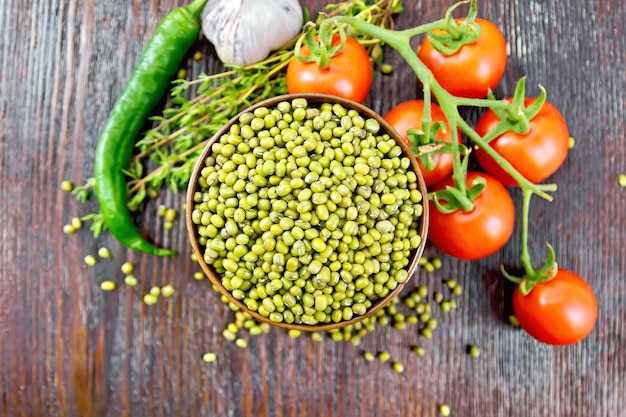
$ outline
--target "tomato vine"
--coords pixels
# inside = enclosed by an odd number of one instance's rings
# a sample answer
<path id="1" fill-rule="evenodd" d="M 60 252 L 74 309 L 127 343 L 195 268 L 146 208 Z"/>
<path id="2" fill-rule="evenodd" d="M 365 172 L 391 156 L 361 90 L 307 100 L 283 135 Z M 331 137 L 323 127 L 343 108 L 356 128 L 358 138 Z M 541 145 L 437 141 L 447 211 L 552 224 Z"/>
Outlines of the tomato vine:
<path id="1" fill-rule="evenodd" d="M 454 54 L 465 45 L 475 42 L 481 30 L 476 22 L 477 8 L 476 0 L 470 0 L 467 17 L 462 24 L 452 18 L 452 12 L 460 5 L 469 2 L 460 2 L 450 8 L 443 19 L 404 30 L 392 30 L 369 24 L 365 20 L 342 16 L 322 21 L 319 26 L 343 24 L 349 26 L 355 31 L 378 39 L 399 53 L 412 69 L 423 86 L 424 106 L 419 131 L 413 131 L 412 144 L 419 143 L 421 148 L 429 147 L 437 152 L 452 152 L 454 164 L 451 181 L 443 187 L 437 187 L 429 193 L 429 199 L 440 213 L 448 214 L 456 212 L 469 213 L 475 209 L 475 203 L 485 190 L 488 176 L 480 173 L 471 173 L 472 180 L 468 182 L 468 164 L 470 149 L 464 147 L 459 139 L 459 129 L 482 152 L 494 161 L 523 191 L 522 226 L 522 250 L 520 259 L 525 271 L 524 277 L 514 277 L 502 270 L 505 277 L 519 284 L 520 295 L 526 296 L 537 286 L 548 282 L 559 274 L 555 252 L 548 243 L 548 256 L 544 265 L 536 271 L 532 265 L 528 250 L 528 218 L 531 195 L 537 195 L 548 201 L 553 201 L 550 193 L 556 191 L 557 184 L 537 184 L 528 179 L 490 145 L 491 141 L 508 132 L 524 135 L 529 132 L 533 118 L 537 116 L 546 102 L 547 91 L 540 85 L 540 95 L 534 101 L 525 98 L 525 79 L 521 78 L 517 83 L 514 96 L 510 99 L 496 99 L 490 89 L 486 98 L 462 97 L 452 94 L 438 81 L 431 70 L 414 51 L 410 43 L 415 36 L 427 34 L 434 43 L 435 49 L 442 53 Z M 499 121 L 481 135 L 460 115 L 459 108 L 467 106 L 483 108 L 498 115 Z M 431 117 L 431 98 L 435 99 L 445 116 L 451 139 L 450 144 L 435 146 L 438 125 L 433 125 Z M 589 313 L 588 320 L 579 326 L 578 333 L 559 339 L 537 337 L 532 330 L 528 330 L 530 334 L 547 343 L 563 344 L 576 342 L 589 333 L 595 322 L 595 315 Z M 581 303 L 586 305 L 589 312 L 593 311 L 593 293 L 590 289 L 581 296 Z M 479 255 L 464 259 L 478 259 Z M 563 320 L 569 319 L 565 313 Z M 546 323 L 539 323 L 540 328 Z"/>

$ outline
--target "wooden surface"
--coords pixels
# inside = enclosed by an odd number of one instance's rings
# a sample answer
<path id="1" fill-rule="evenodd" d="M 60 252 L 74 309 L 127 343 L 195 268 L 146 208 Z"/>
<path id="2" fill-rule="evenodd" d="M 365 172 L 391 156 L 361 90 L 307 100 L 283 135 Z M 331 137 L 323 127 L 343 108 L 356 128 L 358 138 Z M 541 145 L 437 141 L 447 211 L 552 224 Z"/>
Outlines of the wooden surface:
<path id="1" fill-rule="evenodd" d="M 441 401 L 450 405 L 453 416 L 626 416 L 626 289 L 626 189 L 617 187 L 617 174 L 626 171 L 624 0 L 505 1 L 481 0 L 481 15 L 499 24 L 509 44 L 509 62 L 498 95 L 511 94 L 515 81 L 525 74 L 531 87 L 541 82 L 566 119 L 577 143 L 561 170 L 551 178 L 561 186 L 552 204 L 535 199 L 532 253 L 537 262 L 544 256 L 543 242 L 553 242 L 561 264 L 585 277 L 596 291 L 601 306 L 597 327 L 583 343 L 559 348 L 544 346 L 507 324 L 511 289 L 495 271 L 500 263 L 518 267 L 519 243 L 514 239 L 500 253 L 478 262 L 462 262 L 443 257 L 443 268 L 431 274 L 420 272 L 408 287 L 424 282 L 433 290 L 442 288 L 441 280 L 454 277 L 465 289 L 454 315 L 439 314 L 441 324 L 430 342 L 419 338 L 413 326 L 403 332 L 384 327 L 366 336 L 358 347 L 329 340 L 317 344 L 306 337 L 291 340 L 281 329 L 250 340 L 249 349 L 239 349 L 220 335 L 232 315 L 206 283 L 191 278 L 198 267 L 190 261 L 184 221 L 177 221 L 173 232 L 165 232 L 156 213 L 157 203 L 180 207 L 185 195 L 163 194 L 137 222 L 156 241 L 182 252 L 174 259 L 158 259 L 123 250 L 107 235 L 95 242 L 86 228 L 69 237 L 60 229 L 73 216 L 94 210 L 94 200 L 82 206 L 59 189 L 64 178 L 79 183 L 91 175 L 94 147 L 106 117 L 159 18 L 182 1 L 0 0 L 0 403 L 0 416 L 434 416 Z M 399 102 L 413 98 L 417 82 L 407 66 L 392 52 L 386 58 L 396 68 L 393 77 L 377 77 L 367 105 L 382 114 Z M 406 9 L 398 19 L 399 28 L 439 18 L 452 1 L 405 0 Z M 135 263 L 141 286 L 104 293 L 98 287 L 103 279 L 121 280 L 120 264 L 127 259 Z M 140 298 L 152 285 L 174 284 L 176 295 L 149 308 Z M 362 351 L 387 350 L 406 366 L 404 374 L 396 374 L 387 363 L 364 361 Z M 81 260 L 102 245 L 112 248 L 113 260 L 89 269 Z M 192 75 L 217 69 L 213 56 L 192 66 Z M 468 343 L 482 347 L 482 357 L 473 360 L 464 352 Z M 415 343 L 425 345 L 429 354 L 419 359 L 409 350 Z M 207 365 L 200 360 L 205 351 L 217 352 L 218 362 Z M 316 12 L 325 1 L 312 0 L 305 2 Z M 210 53 L 210 47 L 202 40 L 196 48 Z M 427 247 L 426 255 L 437 256 L 437 251 Z M 512 192 L 519 209 L 520 192 Z"/>

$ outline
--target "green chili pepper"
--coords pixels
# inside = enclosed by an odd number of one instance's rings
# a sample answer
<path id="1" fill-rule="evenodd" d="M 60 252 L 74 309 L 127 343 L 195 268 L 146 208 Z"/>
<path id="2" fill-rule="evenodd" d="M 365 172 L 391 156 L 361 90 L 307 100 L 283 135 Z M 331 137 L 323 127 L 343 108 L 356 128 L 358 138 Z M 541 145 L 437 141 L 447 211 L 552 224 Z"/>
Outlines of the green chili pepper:
<path id="1" fill-rule="evenodd" d="M 131 249 L 160 256 L 174 255 L 174 251 L 157 247 L 146 241 L 134 224 L 127 206 L 127 184 L 122 170 L 126 167 L 132 154 L 135 141 L 149 113 L 165 94 L 185 54 L 197 38 L 201 28 L 200 15 L 207 0 L 195 0 L 188 6 L 175 8 L 161 21 L 132 74 L 123 92 L 116 102 L 107 121 L 96 148 L 94 165 L 95 191 L 106 226 L 117 240 Z"/>

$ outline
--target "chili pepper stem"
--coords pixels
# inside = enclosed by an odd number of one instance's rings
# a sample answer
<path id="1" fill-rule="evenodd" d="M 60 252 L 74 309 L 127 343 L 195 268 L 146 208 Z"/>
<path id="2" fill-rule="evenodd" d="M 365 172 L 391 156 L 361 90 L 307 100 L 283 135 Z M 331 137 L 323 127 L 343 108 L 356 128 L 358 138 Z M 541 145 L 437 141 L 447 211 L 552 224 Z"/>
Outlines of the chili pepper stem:
<path id="1" fill-rule="evenodd" d="M 194 0 L 193 2 L 188 5 L 184 7 L 194 18 L 198 18 L 200 15 L 208 0 Z"/>

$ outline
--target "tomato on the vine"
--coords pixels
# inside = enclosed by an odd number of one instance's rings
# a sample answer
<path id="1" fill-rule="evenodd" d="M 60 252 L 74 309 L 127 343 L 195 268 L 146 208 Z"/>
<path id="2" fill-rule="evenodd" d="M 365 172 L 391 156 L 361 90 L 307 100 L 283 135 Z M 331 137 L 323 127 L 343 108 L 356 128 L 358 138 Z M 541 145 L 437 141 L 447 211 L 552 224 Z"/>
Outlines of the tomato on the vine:
<path id="1" fill-rule="evenodd" d="M 544 343 L 554 345 L 564 345 L 576 343 L 585 338 L 593 330 L 597 318 L 598 306 L 596 297 L 592 289 L 587 282 L 573 272 L 559 268 L 555 276 L 550 280 L 536 284 L 528 295 L 524 295 L 516 288 L 513 298 L 513 305 L 514 313 L 519 321 L 522 328 L 534 338 Z"/>
<path id="2" fill-rule="evenodd" d="M 372 82 L 372 69 L 367 50 L 354 37 L 346 36 L 345 46 L 340 52 L 330 58 L 329 67 L 321 68 L 314 62 L 303 62 L 294 56 L 290 61 L 287 68 L 287 89 L 289 93 L 324 93 L 338 96 L 362 103 L 369 93 Z M 307 46 L 303 45 L 300 51 L 302 56 L 308 56 L 311 52 Z M 340 44 L 341 40 L 340 36 L 335 34 L 331 45 L 335 46 Z"/>
<path id="3" fill-rule="evenodd" d="M 466 186 L 471 187 L 479 176 L 487 180 L 484 189 L 475 199 L 473 209 L 468 212 L 459 209 L 447 214 L 439 211 L 431 200 L 429 210 L 429 227 L 428 238 L 433 245 L 446 254 L 465 260 L 474 260 L 486 257 L 496 252 L 507 243 L 513 231 L 515 218 L 515 209 L 511 198 L 506 189 L 498 180 L 484 173 L 469 171 L 467 175 Z M 435 187 L 433 191 L 441 190 L 455 185 L 450 178 Z M 444 207 L 446 202 L 440 202 Z"/>
<path id="4" fill-rule="evenodd" d="M 563 163 L 566 158 L 569 147 L 569 132 L 564 118 L 552 104 L 545 102 L 537 115 L 530 120 L 530 130 L 525 135 L 509 131 L 488 142 L 492 147 L 530 182 L 537 183 L 541 182 L 554 173 Z M 503 168 L 482 149 L 477 149 L 476 154 L 477 160 L 482 168 L 508 186 L 517 185 L 515 179 L 505 172 Z M 476 127 L 477 133 L 483 136 L 493 129 L 501 121 L 492 110 L 488 110 L 481 118 Z M 533 103 L 535 99 L 525 98 L 525 107 Z M 513 101 L 510 97 L 507 101 Z"/>
<path id="5" fill-rule="evenodd" d="M 410 100 L 399 104 L 390 110 L 384 117 L 398 133 L 402 136 L 409 146 L 411 146 L 411 142 L 407 135 L 407 131 L 411 128 L 421 129 L 422 125 L 421 121 L 424 111 L 424 100 Z M 434 165 L 433 169 L 425 169 L 419 157 L 417 160 L 421 170 L 427 187 L 434 186 L 450 176 L 453 170 L 453 155 L 450 153 L 442 153 L 433 155 Z M 445 115 L 439 106 L 435 104 L 431 104 L 431 117 L 432 123 L 441 122 L 445 123 L 446 129 L 445 134 L 442 129 L 438 129 L 435 138 L 440 141 L 451 142 L 451 133 Z M 461 134 L 459 129 L 458 134 L 458 140 L 461 144 Z"/>
<path id="6" fill-rule="evenodd" d="M 475 42 L 464 45 L 456 52 L 451 55 L 444 54 L 435 49 L 428 37 L 423 40 L 418 52 L 418 57 L 431 71 L 438 82 L 452 95 L 471 98 L 482 98 L 486 96 L 489 89 L 494 89 L 503 75 L 506 65 L 506 40 L 496 25 L 484 19 L 476 18 L 475 21 L 481 29 L 480 35 Z M 458 19 L 455 21 L 461 25 L 466 24 L 464 19 Z"/>

